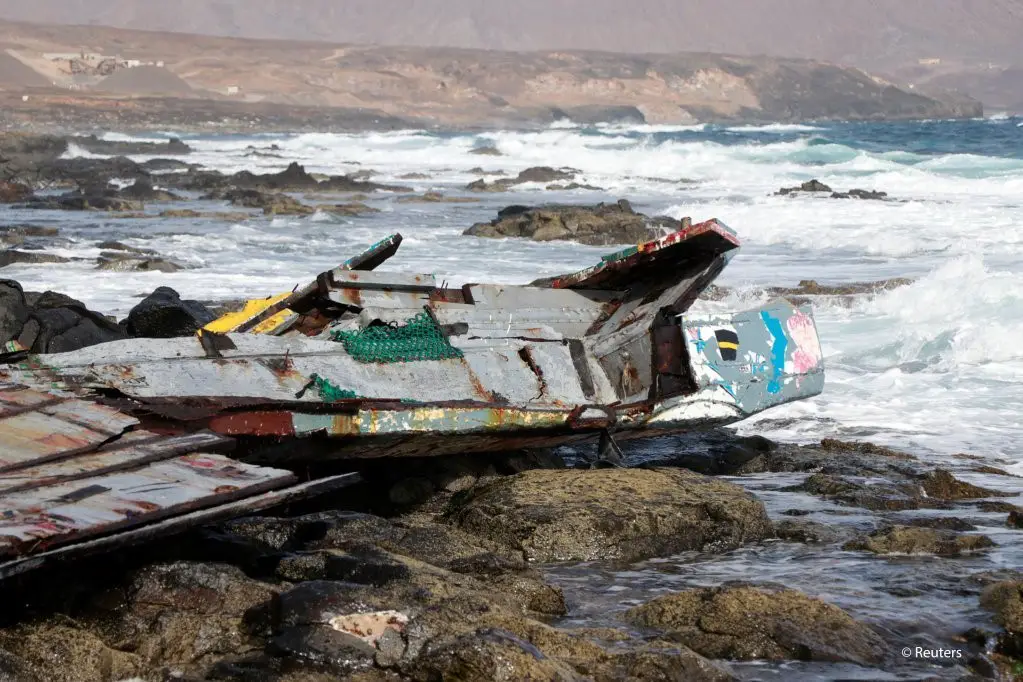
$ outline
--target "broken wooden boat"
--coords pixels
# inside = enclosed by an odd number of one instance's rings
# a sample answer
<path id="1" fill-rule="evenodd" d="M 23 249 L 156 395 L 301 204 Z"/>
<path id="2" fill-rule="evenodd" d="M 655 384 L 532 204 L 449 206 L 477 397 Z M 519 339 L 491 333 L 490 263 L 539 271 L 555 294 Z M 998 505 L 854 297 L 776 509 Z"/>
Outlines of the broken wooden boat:
<path id="1" fill-rule="evenodd" d="M 120 340 L 67 353 L 29 356 L 7 347 L 0 375 L 0 561 L 13 560 L 0 576 L 55 555 L 92 549 L 252 511 L 353 482 L 353 475 L 301 482 L 292 471 L 310 460 L 472 453 L 595 442 L 601 458 L 615 460 L 618 440 L 654 436 L 732 423 L 778 405 L 820 394 L 824 380 L 822 356 L 811 308 L 779 299 L 743 313 L 713 315 L 689 313 L 690 306 L 721 272 L 740 245 L 734 231 L 712 219 L 606 256 L 592 268 L 526 285 L 468 284 L 453 289 L 438 284 L 434 275 L 375 270 L 397 252 L 402 237 L 395 234 L 294 291 L 253 301 L 207 326 L 194 338 Z M 230 457 L 215 451 L 233 447 Z"/>

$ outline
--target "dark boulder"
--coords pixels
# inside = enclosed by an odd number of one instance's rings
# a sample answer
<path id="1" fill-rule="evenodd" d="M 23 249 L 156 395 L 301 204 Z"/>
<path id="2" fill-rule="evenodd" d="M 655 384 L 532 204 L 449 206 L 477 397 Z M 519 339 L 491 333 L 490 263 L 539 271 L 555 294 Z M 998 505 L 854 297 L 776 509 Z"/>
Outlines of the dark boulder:
<path id="1" fill-rule="evenodd" d="M 493 238 L 522 237 L 540 241 L 566 240 L 592 245 L 634 244 L 651 240 L 683 228 L 684 222 L 668 217 L 650 217 L 634 211 L 628 201 L 621 200 L 613 204 L 600 203 L 595 206 L 565 205 L 549 205 L 536 207 L 520 206 L 509 206 L 499 212 L 497 218 L 489 223 L 480 223 L 472 226 L 464 234 L 472 236 Z"/>
<path id="2" fill-rule="evenodd" d="M 199 302 L 191 300 L 182 300 L 176 291 L 168 287 L 160 287 L 131 310 L 127 318 L 125 328 L 130 336 L 148 338 L 169 338 L 189 336 L 193 335 L 206 324 L 217 318 L 212 312 Z"/>
<path id="3" fill-rule="evenodd" d="M 227 200 L 231 205 L 252 208 L 261 208 L 265 215 L 307 215 L 313 213 L 316 209 L 303 203 L 289 195 L 277 192 L 266 192 L 249 188 L 233 188 L 226 191 L 215 191 L 201 198 L 212 200 Z"/>
<path id="4" fill-rule="evenodd" d="M 118 193 L 120 197 L 134 201 L 151 202 L 174 201 L 180 201 L 182 198 L 168 191 L 155 189 L 151 182 L 147 179 L 137 179 L 133 184 L 123 189 Z"/>
<path id="5" fill-rule="evenodd" d="M 0 204 L 18 203 L 27 200 L 33 193 L 31 188 L 27 185 L 22 183 L 10 181 L 0 180 Z"/>
<path id="6" fill-rule="evenodd" d="M 0 343 L 4 343 L 17 337 L 28 319 L 29 309 L 21 284 L 13 280 L 0 280 Z"/>
<path id="7" fill-rule="evenodd" d="M 776 193 L 779 195 L 787 195 L 799 192 L 823 192 L 830 193 L 833 191 L 831 187 L 815 179 L 813 179 L 803 183 L 797 187 L 782 188 Z"/>
<path id="8" fill-rule="evenodd" d="M 17 339 L 34 353 L 54 353 L 75 351 L 86 347 L 126 338 L 124 331 L 114 322 L 101 314 L 88 310 L 83 303 L 60 293 L 47 291 L 41 294 L 26 294 L 26 302 L 30 307 L 29 315 Z"/>
<path id="9" fill-rule="evenodd" d="M 117 140 L 104 140 L 93 135 L 82 137 L 72 137 L 67 140 L 91 153 L 122 156 L 127 155 L 156 155 L 160 154 L 175 155 L 183 155 L 190 154 L 193 150 L 178 138 L 172 138 L 165 142 L 123 141 Z"/>
<path id="10" fill-rule="evenodd" d="M 27 251 L 22 251 L 11 249 L 0 251 L 0 268 L 15 264 L 23 263 L 30 264 L 57 263 L 65 263 L 70 261 L 70 259 L 63 257 L 50 254 Z"/>
<path id="11" fill-rule="evenodd" d="M 878 634 L 837 607 L 793 590 L 774 587 L 727 583 L 719 587 L 694 589 L 657 598 L 626 613 L 626 619 L 634 624 L 668 631 L 670 638 L 709 658 L 722 658 L 736 660 L 778 660 L 845 661 L 868 666 L 882 663 L 887 647 Z"/>

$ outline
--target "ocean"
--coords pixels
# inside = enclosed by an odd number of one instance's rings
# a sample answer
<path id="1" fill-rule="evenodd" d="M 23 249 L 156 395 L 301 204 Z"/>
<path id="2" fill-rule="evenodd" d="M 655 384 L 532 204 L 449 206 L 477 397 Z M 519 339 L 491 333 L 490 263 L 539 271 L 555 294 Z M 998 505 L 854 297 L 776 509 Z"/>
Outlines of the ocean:
<path id="1" fill-rule="evenodd" d="M 765 299 L 764 286 L 790 286 L 807 279 L 830 284 L 908 277 L 915 283 L 852 303 L 818 301 L 816 312 L 827 368 L 827 388 L 822 397 L 772 410 L 739 426 L 742 431 L 800 443 L 827 437 L 869 440 L 942 459 L 961 451 L 1008 460 L 1022 474 L 1023 343 L 1023 119 L 1004 117 L 984 120 L 748 126 L 577 126 L 565 123 L 534 132 L 440 133 L 422 131 L 352 134 L 182 136 L 196 151 L 187 159 L 221 171 L 277 172 L 295 160 L 314 173 L 373 171 L 372 180 L 479 198 L 477 203 L 402 204 L 387 195 L 366 200 L 381 213 L 344 219 L 322 212 L 309 217 L 257 218 L 241 222 L 155 218 L 166 205 L 150 206 L 151 220 L 65 212 L 6 211 L 8 221 L 59 225 L 64 239 L 48 249 L 54 254 L 86 260 L 62 266 L 15 265 L 3 271 L 29 288 L 61 290 L 104 312 L 124 315 L 143 294 L 162 284 L 199 299 L 255 297 L 292 289 L 388 233 L 401 231 L 406 242 L 385 268 L 438 274 L 439 280 L 517 283 L 585 267 L 613 248 L 466 237 L 461 233 L 475 222 L 491 220 L 504 205 L 549 202 L 593 203 L 626 198 L 644 213 L 720 219 L 739 233 L 744 246 L 717 282 L 735 289 L 724 301 L 698 302 L 697 309 L 737 310 Z M 511 173 L 541 165 L 579 169 L 578 181 L 607 191 L 550 191 L 527 184 L 507 193 L 473 194 L 462 190 L 484 170 Z M 191 266 L 178 274 L 95 272 L 97 243 L 116 238 Z M 858 188 L 887 191 L 889 202 L 774 196 L 774 191 L 815 177 L 837 190 Z M 146 138 L 107 133 L 108 139 L 166 139 L 174 131 Z M 502 157 L 469 153 L 481 146 L 496 146 Z"/>

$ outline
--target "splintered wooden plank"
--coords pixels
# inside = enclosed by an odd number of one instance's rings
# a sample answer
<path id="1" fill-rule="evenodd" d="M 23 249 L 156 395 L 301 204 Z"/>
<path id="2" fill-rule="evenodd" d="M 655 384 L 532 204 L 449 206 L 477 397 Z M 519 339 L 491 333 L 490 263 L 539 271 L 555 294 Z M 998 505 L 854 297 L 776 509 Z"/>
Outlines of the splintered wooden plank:
<path id="1" fill-rule="evenodd" d="M 167 459 L 201 449 L 208 449 L 229 444 L 231 440 L 209 432 L 170 437 L 162 436 L 146 431 L 135 431 L 125 435 L 115 443 L 95 452 L 83 454 L 54 462 L 44 463 L 12 471 L 0 473 L 0 494 L 8 493 L 64 483 L 101 474 L 138 467 L 151 462 Z"/>
<path id="2" fill-rule="evenodd" d="M 240 463 L 219 455 L 192 454 L 169 460 L 152 463 L 134 470 L 117 472 L 31 490 L 0 495 L 0 556 L 25 555 L 86 538 L 134 527 L 257 494 L 293 483 L 296 477 L 290 472 Z"/>

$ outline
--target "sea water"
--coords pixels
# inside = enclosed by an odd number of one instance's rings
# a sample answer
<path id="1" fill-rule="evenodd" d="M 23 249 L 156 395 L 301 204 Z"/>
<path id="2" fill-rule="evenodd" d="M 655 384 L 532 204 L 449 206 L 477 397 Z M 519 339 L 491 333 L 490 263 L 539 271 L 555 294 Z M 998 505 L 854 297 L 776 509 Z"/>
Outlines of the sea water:
<path id="1" fill-rule="evenodd" d="M 293 288 L 387 234 L 398 230 L 406 238 L 400 251 L 384 268 L 433 273 L 454 286 L 468 281 L 519 283 L 588 266 L 611 248 L 466 237 L 461 233 L 475 222 L 490 220 L 503 205 L 548 202 L 593 203 L 627 197 L 638 211 L 704 220 L 715 216 L 737 231 L 744 245 L 718 281 L 736 289 L 725 301 L 697 303 L 697 309 L 736 310 L 764 301 L 763 287 L 793 285 L 804 279 L 841 283 L 909 276 L 915 283 L 848 304 L 820 301 L 815 309 L 827 366 L 827 389 L 822 397 L 769 411 L 742 425 L 741 429 L 795 442 L 829 436 L 867 439 L 941 457 L 965 451 L 1020 462 L 1023 422 L 1023 122 L 1017 117 L 988 120 L 747 126 L 576 126 L 564 123 L 533 132 L 440 133 L 423 131 L 351 134 L 182 136 L 196 151 L 186 159 L 221 171 L 277 172 L 296 160 L 313 173 L 373 172 L 372 180 L 481 199 L 476 203 L 398 203 L 387 193 L 368 201 L 382 213 L 347 219 L 320 212 L 310 217 L 257 217 L 237 222 L 202 219 L 122 219 L 95 213 L 6 211 L 8 220 L 60 225 L 65 239 L 48 250 L 67 257 L 95 258 L 100 241 L 113 238 L 154 250 L 191 268 L 174 274 L 97 272 L 89 259 L 56 268 L 48 265 L 7 267 L 3 273 L 30 288 L 61 290 L 102 311 L 123 316 L 145 291 L 163 284 L 200 299 L 260 296 Z M 607 191 L 551 191 L 536 183 L 498 194 L 466 194 L 463 186 L 481 176 L 477 169 L 510 173 L 541 165 L 579 169 L 578 181 Z M 815 178 L 839 190 L 858 188 L 888 192 L 890 201 L 774 196 L 774 191 Z M 471 154 L 482 146 L 495 146 L 503 156 Z M 402 179 L 411 172 L 430 176 L 424 179 Z M 132 139 L 112 131 L 106 138 Z"/>

